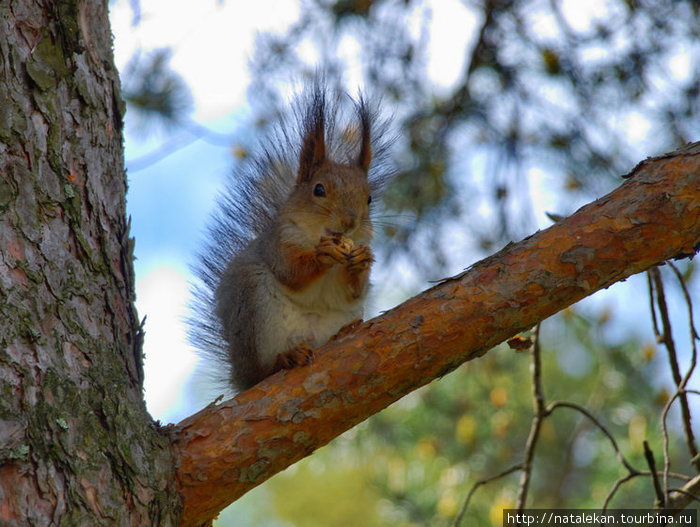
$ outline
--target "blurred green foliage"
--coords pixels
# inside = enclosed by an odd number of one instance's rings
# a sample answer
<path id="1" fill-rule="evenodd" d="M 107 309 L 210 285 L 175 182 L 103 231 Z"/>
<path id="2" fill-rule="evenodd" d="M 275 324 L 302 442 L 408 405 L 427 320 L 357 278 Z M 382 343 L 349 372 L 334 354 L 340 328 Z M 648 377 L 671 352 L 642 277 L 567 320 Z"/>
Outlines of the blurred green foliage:
<path id="1" fill-rule="evenodd" d="M 130 114 L 128 122 L 131 131 L 144 135 L 155 130 L 156 127 L 166 129 L 185 122 L 187 114 L 192 110 L 193 104 L 189 88 L 184 80 L 170 68 L 171 50 L 167 48 L 160 48 L 147 53 L 135 53 L 121 73 L 122 83 L 122 95 L 127 103 Z"/>

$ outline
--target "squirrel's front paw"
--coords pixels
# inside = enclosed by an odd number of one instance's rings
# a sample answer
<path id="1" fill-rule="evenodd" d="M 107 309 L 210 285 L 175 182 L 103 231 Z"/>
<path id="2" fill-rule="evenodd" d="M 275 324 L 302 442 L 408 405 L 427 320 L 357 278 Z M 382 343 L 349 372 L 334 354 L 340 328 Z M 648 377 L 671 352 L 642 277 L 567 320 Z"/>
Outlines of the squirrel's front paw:
<path id="1" fill-rule="evenodd" d="M 370 247 L 366 245 L 361 245 L 353 248 L 347 256 L 347 262 L 346 267 L 349 272 L 354 273 L 359 273 L 368 270 L 374 260 Z"/>
<path id="2" fill-rule="evenodd" d="M 318 260 L 325 265 L 332 265 L 336 263 L 344 263 L 348 257 L 349 253 L 352 249 L 352 241 L 340 235 L 328 235 L 321 238 L 315 249 Z"/>
<path id="3" fill-rule="evenodd" d="M 278 355 L 276 359 L 274 370 L 276 371 L 282 369 L 291 369 L 297 366 L 306 365 L 312 363 L 314 358 L 313 349 L 306 344 L 302 343 Z"/>

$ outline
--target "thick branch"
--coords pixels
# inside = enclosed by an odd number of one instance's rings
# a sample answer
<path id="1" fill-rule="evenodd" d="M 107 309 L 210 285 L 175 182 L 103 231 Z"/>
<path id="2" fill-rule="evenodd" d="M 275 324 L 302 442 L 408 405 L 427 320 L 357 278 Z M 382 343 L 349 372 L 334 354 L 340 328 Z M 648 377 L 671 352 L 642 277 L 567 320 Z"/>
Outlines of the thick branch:
<path id="1" fill-rule="evenodd" d="M 366 322 L 351 334 L 322 346 L 313 365 L 279 373 L 233 399 L 204 409 L 172 428 L 175 457 L 179 460 L 178 481 L 184 503 L 183 525 L 202 525 L 233 500 L 411 391 L 453 370 L 463 362 L 483 355 L 490 348 L 592 293 L 671 258 L 693 254 L 700 243 L 700 142 L 672 154 L 642 162 L 619 189 L 577 211 L 574 215 L 505 249 L 376 318 Z"/>

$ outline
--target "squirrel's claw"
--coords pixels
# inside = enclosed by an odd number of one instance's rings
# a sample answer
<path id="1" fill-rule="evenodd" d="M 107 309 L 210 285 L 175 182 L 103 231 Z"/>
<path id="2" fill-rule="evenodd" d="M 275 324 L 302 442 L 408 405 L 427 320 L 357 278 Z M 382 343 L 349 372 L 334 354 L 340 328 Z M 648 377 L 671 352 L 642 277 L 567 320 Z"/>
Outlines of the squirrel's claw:
<path id="1" fill-rule="evenodd" d="M 357 273 L 368 270 L 374 260 L 371 250 L 369 246 L 363 245 L 353 247 L 353 250 L 348 254 L 346 267 L 349 272 L 353 273 Z"/>
<path id="2" fill-rule="evenodd" d="M 291 369 L 297 366 L 307 365 L 313 362 L 314 354 L 312 348 L 306 344 L 302 343 L 282 353 L 277 356 L 274 368 L 275 371 L 282 369 Z"/>

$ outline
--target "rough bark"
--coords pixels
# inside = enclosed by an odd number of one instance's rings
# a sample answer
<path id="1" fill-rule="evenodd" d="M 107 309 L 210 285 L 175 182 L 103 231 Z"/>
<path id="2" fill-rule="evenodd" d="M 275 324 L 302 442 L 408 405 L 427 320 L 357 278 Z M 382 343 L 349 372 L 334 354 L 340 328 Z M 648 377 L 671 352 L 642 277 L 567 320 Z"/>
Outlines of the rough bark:
<path id="1" fill-rule="evenodd" d="M 677 152 L 641 163 L 619 188 L 550 227 L 478 263 L 463 274 L 447 280 L 377 318 L 367 321 L 352 333 L 321 348 L 313 365 L 279 373 L 231 400 L 208 407 L 172 428 L 173 443 L 178 464 L 177 480 L 184 500 L 183 525 L 203 525 L 228 503 L 409 392 L 454 369 L 463 362 L 481 356 L 493 346 L 592 293 L 671 258 L 693 255 L 700 243 L 700 142 Z"/>
<path id="2" fill-rule="evenodd" d="M 121 134 L 123 112 L 117 73 L 113 65 L 106 2 L 16 0 L 0 2 L 0 522 L 2 526 L 97 525 L 176 525 L 181 503 L 171 482 L 173 465 L 167 442 L 146 411 L 142 395 L 140 329 L 133 304 L 133 273 L 125 210 L 125 181 Z"/>

